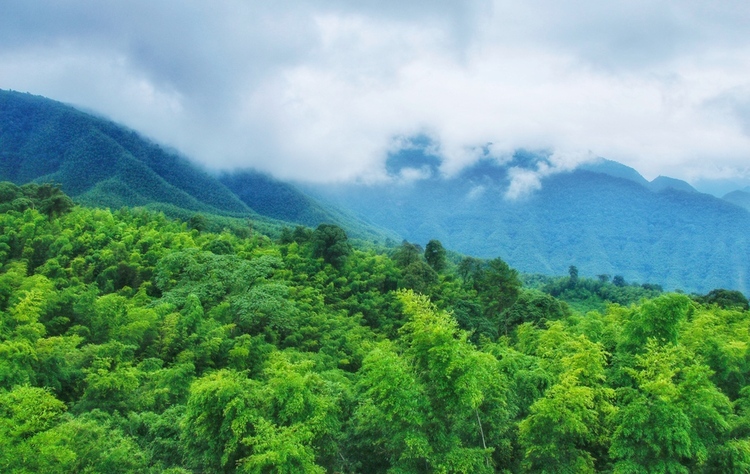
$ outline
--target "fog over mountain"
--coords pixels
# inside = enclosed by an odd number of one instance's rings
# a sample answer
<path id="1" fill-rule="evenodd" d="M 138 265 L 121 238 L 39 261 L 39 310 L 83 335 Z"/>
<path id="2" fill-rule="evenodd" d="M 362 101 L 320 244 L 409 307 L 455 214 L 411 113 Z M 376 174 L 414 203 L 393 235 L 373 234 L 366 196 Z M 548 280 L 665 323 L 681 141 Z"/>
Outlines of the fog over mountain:
<path id="1" fill-rule="evenodd" d="M 683 179 L 698 189 L 720 195 L 750 185 L 750 91 L 747 80 L 750 75 L 750 9 L 746 1 L 732 0 L 716 4 L 694 1 L 638 1 L 606 5 L 590 0 L 562 4 L 550 0 L 437 2 L 310 1 L 250 2 L 112 2 L 4 1 L 0 25 L 0 87 L 44 95 L 105 115 L 216 170 L 254 168 L 279 178 L 321 182 L 386 180 L 388 155 L 416 136 L 429 136 L 441 161 L 440 172 L 449 177 L 489 155 L 505 161 L 518 149 L 550 150 L 567 159 L 603 156 L 637 169 L 650 181 L 660 175 Z M 729 179 L 737 181 L 730 189 L 722 184 Z"/>
<path id="2" fill-rule="evenodd" d="M 600 157 L 520 149 L 509 156 L 495 157 L 489 145 L 479 151 L 483 158 L 449 176 L 444 173 L 444 160 L 430 137 L 422 136 L 406 141 L 390 154 L 385 166 L 387 179 L 377 182 L 312 184 L 284 182 L 252 169 L 216 174 L 197 167 L 186 158 L 119 125 L 46 98 L 0 90 L 0 179 L 18 183 L 55 181 L 80 203 L 102 207 L 147 206 L 187 220 L 200 213 L 291 226 L 337 223 L 354 236 L 378 244 L 396 244 L 402 238 L 422 245 L 437 238 L 449 249 L 482 258 L 501 257 L 523 272 L 563 275 L 572 264 L 584 275 L 618 275 L 631 282 L 650 282 L 674 289 L 702 292 L 721 287 L 747 292 L 750 256 L 750 214 L 742 199 L 750 194 L 739 190 L 723 199 L 698 192 L 683 180 L 662 176 L 649 181 L 631 167 Z"/>
<path id="3" fill-rule="evenodd" d="M 452 177 L 440 176 L 438 159 L 430 154 L 428 145 L 421 156 L 415 149 L 392 156 L 389 169 L 394 181 L 389 184 L 348 184 L 304 187 L 319 198 L 357 213 L 374 224 L 390 228 L 410 241 L 424 245 L 431 239 L 438 239 L 449 248 L 471 255 L 487 258 L 499 256 L 523 272 L 563 275 L 572 264 L 585 275 L 622 275 L 627 281 L 659 283 L 667 288 L 701 292 L 716 287 L 727 287 L 747 292 L 750 273 L 750 212 L 737 201 L 700 193 L 684 181 L 662 176 L 649 182 L 633 168 L 603 158 L 593 159 L 578 167 L 566 167 L 557 155 L 543 151 L 518 150 L 510 159 L 499 161 L 488 157 Z"/>

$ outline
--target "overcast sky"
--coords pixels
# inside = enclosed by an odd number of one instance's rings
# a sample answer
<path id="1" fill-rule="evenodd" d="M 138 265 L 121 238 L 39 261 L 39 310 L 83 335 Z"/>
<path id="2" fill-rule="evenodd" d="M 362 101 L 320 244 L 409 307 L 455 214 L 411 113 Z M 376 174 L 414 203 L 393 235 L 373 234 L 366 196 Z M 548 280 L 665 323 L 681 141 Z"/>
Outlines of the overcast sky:
<path id="1" fill-rule="evenodd" d="M 4 0 L 0 20 L 0 88 L 35 93 L 92 110 L 122 123 L 213 168 L 254 167 L 284 178 L 321 181 L 374 178 L 385 174 L 384 158 L 410 135 L 430 135 L 443 162 L 442 171 L 449 174 L 476 160 L 483 146 L 500 159 L 517 148 L 554 150 L 562 169 L 588 157 L 601 156 L 633 166 L 649 180 L 661 174 L 692 181 L 725 177 L 750 178 L 750 8 L 748 0 L 699 1 L 687 0 L 578 1 L 536 0 L 508 1 L 400 0 L 312 1 Z"/>

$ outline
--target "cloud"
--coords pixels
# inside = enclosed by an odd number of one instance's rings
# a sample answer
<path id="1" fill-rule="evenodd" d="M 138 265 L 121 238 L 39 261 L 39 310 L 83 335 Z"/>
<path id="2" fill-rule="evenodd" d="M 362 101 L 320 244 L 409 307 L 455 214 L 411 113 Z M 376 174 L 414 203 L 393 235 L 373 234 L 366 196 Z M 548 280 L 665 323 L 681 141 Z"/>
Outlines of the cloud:
<path id="1" fill-rule="evenodd" d="M 593 153 L 631 165 L 649 178 L 662 174 L 695 181 L 716 172 L 744 174 L 750 150 L 748 91 L 750 72 L 750 9 L 745 1 L 728 0 L 719 5 L 696 1 L 637 1 L 608 4 L 587 0 L 563 3 L 541 0 L 376 2 L 314 1 L 244 2 L 239 0 L 170 2 L 69 0 L 65 2 L 9 0 L 0 19 L 0 86 L 44 95 L 105 114 L 213 168 L 254 167 L 283 178 L 320 181 L 385 179 L 394 138 L 424 135 L 431 137 L 444 174 L 450 175 L 490 153 L 493 157 L 510 156 L 517 147 Z M 547 171 L 519 170 L 513 193 L 523 194 Z"/>
<path id="2" fill-rule="evenodd" d="M 512 200 L 517 200 L 525 197 L 537 190 L 541 189 L 543 179 L 552 175 L 573 170 L 583 163 L 595 161 L 599 158 L 591 152 L 586 153 L 576 152 L 565 152 L 557 151 L 545 159 L 540 159 L 535 162 L 531 168 L 518 166 L 511 167 L 508 171 L 509 186 L 504 195 L 505 199 Z"/>
<path id="3" fill-rule="evenodd" d="M 479 186 L 474 186 L 468 193 L 466 197 L 469 200 L 475 200 L 482 196 L 487 190 L 487 187 L 483 185 L 477 185 Z"/>
<path id="4" fill-rule="evenodd" d="M 541 175 L 531 170 L 514 167 L 509 170 L 508 174 L 511 182 L 505 194 L 505 198 L 511 200 L 516 200 L 529 194 L 537 190 L 541 189 Z"/>

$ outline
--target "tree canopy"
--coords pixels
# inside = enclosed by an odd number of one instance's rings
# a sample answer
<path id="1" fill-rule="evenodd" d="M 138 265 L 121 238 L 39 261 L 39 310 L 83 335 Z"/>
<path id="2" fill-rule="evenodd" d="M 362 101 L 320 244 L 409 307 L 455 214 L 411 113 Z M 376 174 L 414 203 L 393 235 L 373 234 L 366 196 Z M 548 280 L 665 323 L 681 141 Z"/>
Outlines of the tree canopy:
<path id="1" fill-rule="evenodd" d="M 750 315 L 743 295 L 725 290 L 690 296 L 639 285 L 614 283 L 577 274 L 545 279 L 522 276 L 502 259 L 443 259 L 437 240 L 422 246 L 406 242 L 394 250 L 352 246 L 342 229 L 332 225 L 290 230 L 276 241 L 259 233 L 215 232 L 144 209 L 105 210 L 41 204 L 60 192 L 41 185 L 35 188 L 0 186 L 3 203 L 25 199 L 0 211 L 0 472 L 334 473 L 649 472 L 742 473 L 750 468 Z"/>

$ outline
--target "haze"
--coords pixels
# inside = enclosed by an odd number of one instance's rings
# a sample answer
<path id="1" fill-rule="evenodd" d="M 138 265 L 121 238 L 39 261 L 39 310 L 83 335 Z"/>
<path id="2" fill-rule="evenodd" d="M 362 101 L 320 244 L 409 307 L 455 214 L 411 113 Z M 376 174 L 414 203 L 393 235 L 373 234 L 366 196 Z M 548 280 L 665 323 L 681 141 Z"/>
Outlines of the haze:
<path id="1" fill-rule="evenodd" d="M 599 155 L 634 167 L 649 179 L 662 174 L 697 183 L 720 179 L 750 181 L 750 5 L 747 1 L 701 2 L 696 1 L 558 2 L 547 0 L 509 1 L 369 1 L 183 2 L 123 1 L 8 1 L 4 2 L 0 25 L 0 88 L 31 92 L 92 110 L 118 121 L 214 169 L 254 167 L 284 179 L 311 181 L 377 180 L 386 176 L 385 160 L 412 136 L 429 136 L 444 174 L 454 173 L 487 152 L 501 160 L 518 148 L 551 150 L 556 158 L 552 169 L 567 169 Z"/>

